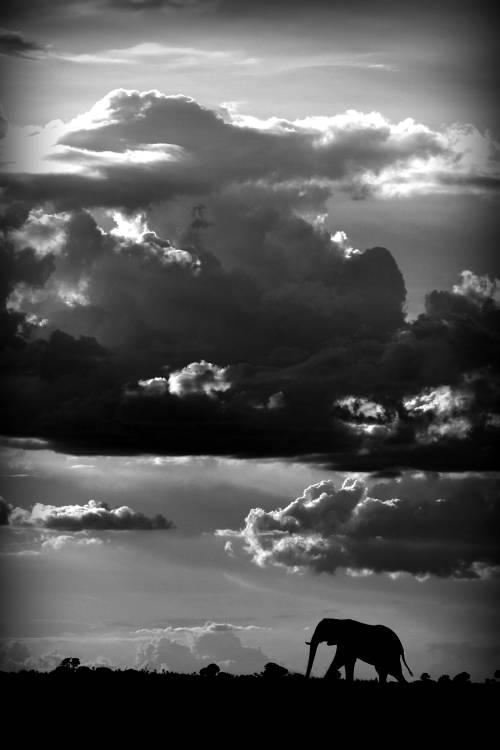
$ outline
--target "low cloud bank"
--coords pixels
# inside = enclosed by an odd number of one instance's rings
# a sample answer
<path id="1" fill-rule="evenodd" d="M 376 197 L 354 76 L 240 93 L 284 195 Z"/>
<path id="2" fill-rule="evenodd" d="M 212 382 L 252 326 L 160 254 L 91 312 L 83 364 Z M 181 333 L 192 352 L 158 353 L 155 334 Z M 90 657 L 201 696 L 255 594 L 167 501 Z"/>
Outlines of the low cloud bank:
<path id="1" fill-rule="evenodd" d="M 173 528 L 173 523 L 160 514 L 151 518 L 126 506 L 111 508 L 105 502 L 92 500 L 83 505 L 75 505 L 57 506 L 40 503 L 36 503 L 30 510 L 9 505 L 5 500 L 0 499 L 0 518 L 3 524 L 15 527 L 30 527 L 54 530 L 65 530 L 75 532 L 87 530 L 111 530 L 115 531 L 136 530 L 165 530 Z M 64 544 L 66 537 L 62 535 L 49 540 L 43 543 L 56 548 Z M 81 544 L 90 544 L 94 540 L 82 538 Z"/>
<path id="2" fill-rule="evenodd" d="M 260 672 L 269 660 L 260 648 L 243 645 L 236 632 L 260 629 L 255 626 L 241 626 L 224 623 L 207 622 L 204 626 L 188 628 L 167 628 L 155 632 L 160 633 L 138 647 L 136 663 L 138 667 L 150 670 L 165 670 L 183 673 L 196 672 L 213 661 L 226 671 L 237 674 L 250 674 Z M 170 637 L 177 634 L 187 634 L 188 640 L 187 644 L 181 643 Z M 149 631 L 143 630 L 137 633 L 146 633 Z"/>

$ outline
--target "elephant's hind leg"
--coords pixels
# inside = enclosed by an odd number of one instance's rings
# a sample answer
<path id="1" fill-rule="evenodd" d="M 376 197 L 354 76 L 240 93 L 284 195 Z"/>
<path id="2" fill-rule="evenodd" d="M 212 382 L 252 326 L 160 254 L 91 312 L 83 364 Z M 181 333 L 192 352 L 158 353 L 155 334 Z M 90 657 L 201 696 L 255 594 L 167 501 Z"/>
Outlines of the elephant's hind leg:
<path id="1" fill-rule="evenodd" d="M 380 684 L 386 683 L 388 674 L 388 670 L 381 668 L 376 668 Z"/>
<path id="2" fill-rule="evenodd" d="M 380 682 L 385 682 L 388 675 L 393 677 L 400 683 L 408 683 L 404 676 L 402 672 L 401 666 L 398 664 L 391 664 L 387 667 L 377 668 L 377 672 L 379 673 L 379 678 Z M 381 679 L 383 675 L 384 679 Z"/>
<path id="3" fill-rule="evenodd" d="M 346 681 L 349 682 L 353 682 L 354 678 L 354 669 L 356 660 L 355 658 L 353 659 L 346 660 L 345 665 L 345 673 Z"/>

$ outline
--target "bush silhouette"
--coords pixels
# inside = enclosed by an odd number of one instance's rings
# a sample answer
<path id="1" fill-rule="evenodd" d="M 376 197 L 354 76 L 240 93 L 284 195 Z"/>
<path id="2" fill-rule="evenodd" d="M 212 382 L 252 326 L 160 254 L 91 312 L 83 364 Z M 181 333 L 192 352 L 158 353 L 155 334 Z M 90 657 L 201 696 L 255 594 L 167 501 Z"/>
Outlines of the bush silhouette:
<path id="1" fill-rule="evenodd" d="M 449 675 L 448 674 L 444 674 L 440 676 L 437 681 L 440 684 L 446 684 L 451 682 L 451 679 Z"/>
<path id="2" fill-rule="evenodd" d="M 216 677 L 220 672 L 220 668 L 216 663 L 212 663 L 200 669 L 199 675 L 203 677 Z"/>
<path id="3" fill-rule="evenodd" d="M 275 663 L 269 662 L 265 665 L 262 675 L 267 678 L 280 678 L 288 675 L 289 674 L 287 669 Z"/>

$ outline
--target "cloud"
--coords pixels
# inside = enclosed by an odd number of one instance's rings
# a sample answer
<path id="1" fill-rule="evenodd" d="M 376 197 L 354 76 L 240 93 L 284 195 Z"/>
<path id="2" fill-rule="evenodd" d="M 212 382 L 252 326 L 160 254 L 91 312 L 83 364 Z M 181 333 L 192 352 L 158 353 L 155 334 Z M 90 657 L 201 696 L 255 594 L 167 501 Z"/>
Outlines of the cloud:
<path id="1" fill-rule="evenodd" d="M 227 391 L 232 385 L 227 379 L 227 369 L 202 360 L 198 362 L 192 362 L 180 370 L 174 371 L 167 377 L 156 377 L 138 381 L 138 391 L 129 391 L 128 395 L 133 396 L 137 394 L 144 396 L 158 397 L 168 393 L 181 398 L 196 395 L 206 396 L 213 398 L 217 393 Z"/>
<path id="2" fill-rule="evenodd" d="M 265 629 L 255 625 L 238 625 L 227 623 L 219 623 L 211 621 L 207 621 L 203 625 L 195 626 L 167 626 L 163 628 L 150 629 L 144 628 L 135 631 L 139 634 L 149 634 L 157 636 L 164 635 L 171 633 L 180 633 L 189 634 L 197 636 L 213 633 L 221 633 L 243 631 L 252 631 Z"/>
<path id="3" fill-rule="evenodd" d="M 181 369 L 170 374 L 168 378 L 169 390 L 170 393 L 180 397 L 191 394 L 204 394 L 210 397 L 219 392 L 223 392 L 229 389 L 232 385 L 227 380 L 227 368 L 222 368 L 202 360 L 201 362 L 194 362 Z"/>
<path id="4" fill-rule="evenodd" d="M 23 668 L 27 659 L 31 656 L 31 652 L 25 644 L 19 641 L 9 641 L 0 647 L 0 669 L 5 672 L 16 671 Z"/>
<path id="5" fill-rule="evenodd" d="M 9 517 L 11 510 L 11 506 L 3 499 L 5 498 L 0 497 L 0 525 L 8 525 L 9 521 Z"/>
<path id="6" fill-rule="evenodd" d="M 3 643 L 0 647 L 0 671 L 9 672 L 14 672 L 22 670 L 35 670 L 44 672 L 53 670 L 59 665 L 63 657 L 56 649 L 38 656 L 33 655 L 31 649 L 22 641 L 9 640 Z"/>
<path id="7" fill-rule="evenodd" d="M 103 452 L 304 457 L 349 470 L 376 470 L 408 466 L 448 469 L 465 465 L 485 470 L 496 465 L 498 380 L 498 310 L 483 284 L 483 303 L 459 291 L 430 293 L 425 314 L 409 324 L 404 321 L 405 284 L 391 253 L 382 247 L 347 254 L 320 222 L 312 223 L 296 215 L 282 194 L 272 200 L 253 189 L 217 197 L 210 212 L 198 204 L 171 241 L 150 229 L 150 216 L 114 212 L 106 219 L 116 226 L 105 231 L 87 211 L 43 215 L 33 210 L 10 231 L 5 293 L 5 341 L 9 352 L 3 374 L 3 431 L 16 437 L 46 439 L 61 450 L 84 453 Z"/>
<path id="8" fill-rule="evenodd" d="M 156 65 L 166 66 L 170 69 L 187 69 L 200 66 L 219 66 L 251 65 L 255 64 L 255 59 L 246 57 L 235 51 L 211 49 L 205 49 L 183 46 L 167 45 L 155 42 L 143 42 L 130 47 L 105 50 L 98 52 L 75 54 L 60 52 L 53 52 L 51 56 L 62 61 L 83 64 L 95 65 L 102 64 L 131 65 Z"/>
<path id="9" fill-rule="evenodd" d="M 215 9 L 219 5 L 218 0 L 124 0 L 105 0 L 110 7 L 132 12 L 163 9 L 171 10 L 179 12 L 184 11 Z"/>
<path id="10" fill-rule="evenodd" d="M 39 59 L 46 54 L 46 47 L 26 38 L 22 33 L 2 28 L 0 31 L 0 55 L 19 57 L 30 59 Z"/>
<path id="11" fill-rule="evenodd" d="M 40 259 L 31 247 L 24 247 L 20 250 L 16 250 L 15 245 L 4 237 L 0 242 L 0 275 L 2 280 L 0 284 L 0 350 L 9 347 L 16 348 L 22 345 L 24 335 L 28 333 L 32 325 L 26 315 L 20 311 L 8 307 L 8 299 L 15 289 L 33 290 L 42 287 L 50 276 L 54 269 L 54 262 L 52 254 L 47 254 Z"/>
<path id="12" fill-rule="evenodd" d="M 228 110 L 210 110 L 187 96 L 164 94 L 156 90 L 144 91 L 114 89 L 89 110 L 66 124 L 56 120 L 41 128 L 10 128 L 4 143 L 9 162 L 4 182 L 7 199 L 21 199 L 35 204 L 53 201 L 60 209 L 102 206 L 140 208 L 163 199 L 192 194 L 213 193 L 232 184 L 264 180 L 272 186 L 292 181 L 304 189 L 310 181 L 360 197 L 367 194 L 385 195 L 442 192 L 487 192 L 499 188 L 498 144 L 471 126 L 455 125 L 443 131 L 436 131 L 409 118 L 394 124 L 378 112 L 364 113 L 354 110 L 331 116 L 318 116 L 292 120 L 274 117 L 265 120 Z"/>
<path id="13" fill-rule="evenodd" d="M 144 530 L 167 529 L 173 528 L 173 524 L 160 514 L 151 518 L 127 506 L 123 506 L 113 509 L 101 501 L 89 500 L 85 505 L 78 505 L 55 506 L 41 503 L 37 503 L 29 510 L 17 507 L 9 507 L 8 524 L 14 527 L 31 527 L 55 530 L 65 530 L 75 532 L 86 530 Z M 65 545 L 70 538 L 64 535 L 47 539 L 47 546 L 56 549 Z M 77 542 L 83 545 L 93 544 L 98 541 L 84 537 Z"/>
<path id="14" fill-rule="evenodd" d="M 339 489 L 329 479 L 306 488 L 302 495 L 283 508 L 271 511 L 255 508 L 248 513 L 242 531 L 218 530 L 216 535 L 243 542 L 245 550 L 257 566 L 278 565 L 294 571 L 307 570 L 330 573 L 342 568 L 355 575 L 386 572 L 390 574 L 407 573 L 419 577 L 431 575 L 444 577 L 475 578 L 498 574 L 500 559 L 495 541 L 495 533 L 500 517 L 497 482 L 470 480 L 445 485 L 446 496 L 423 495 L 409 484 L 401 496 L 382 499 L 370 496 L 365 480 L 347 478 Z"/>
<path id="15" fill-rule="evenodd" d="M 500 280 L 495 278 L 493 280 L 487 275 L 479 276 L 468 270 L 463 270 L 460 275 L 460 282 L 453 286 L 453 294 L 462 295 L 467 299 L 480 306 L 489 301 L 494 303 L 498 307 L 500 304 Z"/>
<path id="16" fill-rule="evenodd" d="M 179 673 L 190 673 L 198 671 L 205 663 L 198 659 L 189 647 L 165 637 L 159 637 L 139 646 L 137 652 L 137 657 L 136 661 L 138 669 L 146 669 L 150 671 L 159 670 L 164 670 Z"/>
<path id="17" fill-rule="evenodd" d="M 188 633 L 189 641 L 188 646 L 163 635 L 154 638 L 138 647 L 137 656 L 137 667 L 152 670 L 165 670 L 183 673 L 198 672 L 202 667 L 214 662 L 227 671 L 237 674 L 249 674 L 261 671 L 269 660 L 259 647 L 244 646 L 234 631 L 249 629 L 245 628 L 212 623 L 207 623 L 207 627 L 171 629 L 173 631 Z"/>
<path id="18" fill-rule="evenodd" d="M 472 428 L 472 423 L 468 417 L 472 410 L 474 399 L 472 391 L 465 388 L 451 388 L 447 386 L 441 386 L 434 389 L 427 389 L 415 396 L 403 400 L 403 405 L 410 417 L 419 419 L 420 425 L 417 431 L 417 441 L 424 443 L 431 443 L 437 441 L 442 437 L 450 437 L 463 440 L 469 436 Z"/>
<path id="19" fill-rule="evenodd" d="M 82 547 L 84 548 L 103 545 L 103 541 L 95 537 L 79 536 L 64 534 L 60 535 L 49 537 L 42 542 L 41 547 L 42 550 L 47 550 L 58 551 L 70 547 Z"/>
<path id="20" fill-rule="evenodd" d="M 47 672 L 52 671 L 58 667 L 65 656 L 68 658 L 67 654 L 61 653 L 56 649 L 37 655 L 33 654 L 31 649 L 24 641 L 7 640 L 0 647 L 0 671 L 7 672 L 16 672 L 22 670 L 35 670 L 38 672 Z M 100 656 L 89 660 L 82 660 L 81 666 L 87 666 L 92 667 L 105 666 L 112 667 L 111 661 L 107 657 Z"/>
<path id="21" fill-rule="evenodd" d="M 50 179 L 64 202 L 39 183 L 40 197 L 26 194 L 4 211 L 6 280 L 3 287 L 2 340 L 7 354 L 2 376 L 2 422 L 6 436 L 44 440 L 56 450 L 84 454 L 99 453 L 297 457 L 347 471 L 393 471 L 410 466 L 439 470 L 496 468 L 499 431 L 498 396 L 499 313 L 496 281 L 465 270 L 451 290 L 434 290 L 427 296 L 425 313 L 412 322 L 405 319 L 406 284 L 392 253 L 384 247 L 355 248 L 343 230 L 328 230 L 326 200 L 334 190 L 415 159 L 425 160 L 431 175 L 431 159 L 447 159 L 460 170 L 481 159 L 491 167 L 490 148 L 470 135 L 452 141 L 462 152 L 449 151 L 448 136 L 409 120 L 395 125 L 376 113 L 349 112 L 341 115 L 293 120 L 252 118 L 235 112 L 210 110 L 185 96 L 116 90 L 70 123 L 54 123 L 42 130 L 23 133 L 53 156 L 39 159 L 21 185 L 30 192 L 38 177 Z M 457 403 L 442 411 L 435 404 L 446 395 Z M 87 189 L 97 210 L 81 209 Z M 164 181 L 170 181 L 172 201 L 165 202 Z M 56 206 L 39 205 L 52 196 Z"/>

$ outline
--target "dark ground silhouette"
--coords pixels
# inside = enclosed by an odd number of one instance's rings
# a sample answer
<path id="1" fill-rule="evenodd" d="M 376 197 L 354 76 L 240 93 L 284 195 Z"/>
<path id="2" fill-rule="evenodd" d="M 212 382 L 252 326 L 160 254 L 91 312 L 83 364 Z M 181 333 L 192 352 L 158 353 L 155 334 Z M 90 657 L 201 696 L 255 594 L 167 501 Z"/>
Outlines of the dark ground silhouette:
<path id="1" fill-rule="evenodd" d="M 447 680 L 417 679 L 405 684 L 391 681 L 381 685 L 376 679 L 348 682 L 337 674 L 330 679 L 309 678 L 289 672 L 280 665 L 269 663 L 259 675 L 233 676 L 212 664 L 201 674 L 181 674 L 140 670 L 79 666 L 76 659 L 67 659 L 52 672 L 25 671 L 0 674 L 3 718 L 21 729 L 24 738 L 31 733 L 37 741 L 50 730 L 51 739 L 57 738 L 61 747 L 71 739 L 79 739 L 87 733 L 90 741 L 115 747 L 135 732 L 142 747 L 171 744 L 174 729 L 187 748 L 207 743 L 238 748 L 250 741 L 266 748 L 270 742 L 311 747 L 320 741 L 346 738 L 358 746 L 377 743 L 383 736 L 385 745 L 401 747 L 408 744 L 401 733 L 407 738 L 450 747 L 450 742 L 467 741 L 477 747 L 487 746 L 489 734 L 496 729 L 500 692 L 500 681 L 493 678 L 481 683 L 472 683 L 468 676 Z"/>

